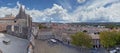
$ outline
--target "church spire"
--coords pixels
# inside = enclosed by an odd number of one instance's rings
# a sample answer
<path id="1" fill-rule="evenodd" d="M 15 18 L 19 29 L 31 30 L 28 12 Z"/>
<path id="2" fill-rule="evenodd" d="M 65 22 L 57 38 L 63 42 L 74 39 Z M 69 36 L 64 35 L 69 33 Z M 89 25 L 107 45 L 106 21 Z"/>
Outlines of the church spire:
<path id="1" fill-rule="evenodd" d="M 17 16 L 16 15 L 16 19 L 17 19 L 21 18 L 26 19 L 27 16 L 25 12 L 25 7 L 22 5 L 20 5 L 19 8 L 19 12 Z"/>
<path id="2" fill-rule="evenodd" d="M 25 13 L 25 9 L 24 9 L 23 5 L 20 5 L 19 9 L 20 7 L 19 12 L 19 14 Z"/>

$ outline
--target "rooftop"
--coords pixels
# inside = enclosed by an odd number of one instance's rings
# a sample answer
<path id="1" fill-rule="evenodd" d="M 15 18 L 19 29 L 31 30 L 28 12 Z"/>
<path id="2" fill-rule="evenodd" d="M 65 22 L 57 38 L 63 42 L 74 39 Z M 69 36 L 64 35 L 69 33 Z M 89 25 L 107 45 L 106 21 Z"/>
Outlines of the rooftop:
<path id="1" fill-rule="evenodd" d="M 7 16 L 0 18 L 0 20 L 11 20 L 15 19 L 15 17 L 11 15 L 7 15 Z"/>
<path id="2" fill-rule="evenodd" d="M 91 39 L 100 39 L 98 34 L 90 33 L 92 34 L 88 34 L 93 38 Z"/>
<path id="3" fill-rule="evenodd" d="M 34 51 L 36 53 L 89 53 L 89 51 L 83 49 L 82 51 L 79 51 L 81 50 L 74 47 L 62 44 L 59 43 L 55 44 L 50 43 L 47 41 L 35 40 L 35 45 L 36 43 Z"/>
<path id="4" fill-rule="evenodd" d="M 27 51 L 28 41 L 24 39 L 19 38 L 6 34 L 0 33 L 0 50 L 4 53 L 26 53 Z M 10 41 L 10 43 L 6 45 L 6 44 L 3 43 L 3 39 L 4 40 Z"/>

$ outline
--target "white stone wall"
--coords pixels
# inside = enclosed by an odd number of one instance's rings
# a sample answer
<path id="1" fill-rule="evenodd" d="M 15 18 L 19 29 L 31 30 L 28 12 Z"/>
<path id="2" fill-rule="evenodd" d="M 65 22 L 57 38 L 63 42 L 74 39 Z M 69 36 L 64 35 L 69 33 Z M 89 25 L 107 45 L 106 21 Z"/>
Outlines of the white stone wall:
<path id="1" fill-rule="evenodd" d="M 35 39 L 34 37 L 31 33 L 31 37 L 29 39 L 30 42 L 28 48 L 28 52 L 26 53 L 34 53 Z"/>

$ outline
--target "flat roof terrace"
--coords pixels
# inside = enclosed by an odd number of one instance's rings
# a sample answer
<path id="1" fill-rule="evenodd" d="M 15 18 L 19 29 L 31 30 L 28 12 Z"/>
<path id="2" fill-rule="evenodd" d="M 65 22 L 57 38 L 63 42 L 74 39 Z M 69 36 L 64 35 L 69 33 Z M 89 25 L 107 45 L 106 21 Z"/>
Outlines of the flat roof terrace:
<path id="1" fill-rule="evenodd" d="M 28 40 L 23 39 L 19 38 L 6 34 L 0 33 L 0 49 L 2 52 L 3 53 L 27 53 Z M 4 40 L 5 41 L 10 43 L 9 44 L 5 44 Z"/>
<path id="2" fill-rule="evenodd" d="M 56 44 L 49 44 L 47 40 L 46 41 L 36 40 L 35 41 L 35 46 L 34 53 L 89 53 L 90 51 L 83 49 L 81 52 L 80 50 L 73 47 L 69 47 L 69 46 L 58 43 Z"/>

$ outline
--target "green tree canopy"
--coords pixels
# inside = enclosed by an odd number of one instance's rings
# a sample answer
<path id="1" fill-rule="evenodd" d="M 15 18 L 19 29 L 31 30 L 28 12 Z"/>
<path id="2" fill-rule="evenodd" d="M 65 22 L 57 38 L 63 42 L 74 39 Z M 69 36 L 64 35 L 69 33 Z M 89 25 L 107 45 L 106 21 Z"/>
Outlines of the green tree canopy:
<path id="1" fill-rule="evenodd" d="M 40 24 L 39 25 L 39 29 L 46 28 L 47 28 L 47 27 Z"/>
<path id="2" fill-rule="evenodd" d="M 71 40 L 72 38 L 71 42 L 73 45 L 81 47 L 82 46 L 89 48 L 92 47 L 92 41 L 91 36 L 88 35 L 83 32 L 79 32 L 71 36 Z"/>
<path id="3" fill-rule="evenodd" d="M 100 41 L 102 45 L 106 48 L 113 47 L 119 44 L 120 44 L 119 40 L 120 42 L 120 32 L 116 31 L 104 31 L 100 33 Z"/>

